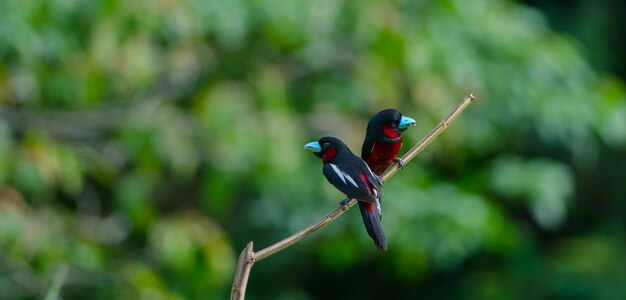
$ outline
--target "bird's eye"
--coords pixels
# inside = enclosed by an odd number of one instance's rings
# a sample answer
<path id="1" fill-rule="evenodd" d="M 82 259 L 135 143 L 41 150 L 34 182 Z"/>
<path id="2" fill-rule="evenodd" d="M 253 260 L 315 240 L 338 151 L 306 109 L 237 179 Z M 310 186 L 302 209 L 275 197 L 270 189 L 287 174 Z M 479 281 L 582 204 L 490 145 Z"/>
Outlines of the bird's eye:
<path id="1" fill-rule="evenodd" d="M 393 128 L 396 128 L 399 124 L 399 120 L 398 122 L 394 121 L 395 122 L 391 122 L 390 126 Z"/>
<path id="2" fill-rule="evenodd" d="M 323 148 L 325 149 L 329 147 L 331 145 L 327 142 L 326 142 L 324 143 L 323 144 Z"/>

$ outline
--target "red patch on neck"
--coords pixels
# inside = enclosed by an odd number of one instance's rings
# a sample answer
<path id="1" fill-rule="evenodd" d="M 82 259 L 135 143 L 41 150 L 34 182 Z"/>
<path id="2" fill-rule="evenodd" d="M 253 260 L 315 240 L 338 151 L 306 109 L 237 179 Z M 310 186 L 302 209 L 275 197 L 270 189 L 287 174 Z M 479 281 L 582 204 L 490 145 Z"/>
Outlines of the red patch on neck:
<path id="1" fill-rule="evenodd" d="M 321 158 L 324 164 L 330 161 L 335 157 L 337 152 L 336 148 L 332 147 L 328 147 L 322 154 L 322 156 Z"/>
<path id="2" fill-rule="evenodd" d="M 388 138 L 396 138 L 400 137 L 401 134 L 397 129 L 393 128 L 387 124 L 383 124 L 382 129 L 383 135 L 387 137 Z"/>

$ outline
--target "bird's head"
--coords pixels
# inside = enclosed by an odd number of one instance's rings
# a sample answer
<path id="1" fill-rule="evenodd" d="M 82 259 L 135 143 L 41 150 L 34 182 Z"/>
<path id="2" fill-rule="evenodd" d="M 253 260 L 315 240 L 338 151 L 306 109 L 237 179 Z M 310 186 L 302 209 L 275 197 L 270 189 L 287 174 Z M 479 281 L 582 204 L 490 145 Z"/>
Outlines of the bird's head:
<path id="1" fill-rule="evenodd" d="M 401 135 L 408 127 L 417 125 L 414 119 L 404 116 L 403 116 L 401 112 L 395 109 L 386 109 L 379 112 L 373 116 L 370 120 L 368 124 L 368 130 L 370 126 L 375 130 L 376 130 L 386 138 L 394 139 L 400 137 Z"/>
<path id="2" fill-rule="evenodd" d="M 317 156 L 321 158 L 324 163 L 330 162 L 340 153 L 344 152 L 348 149 L 347 145 L 340 140 L 336 138 L 332 137 L 321 137 L 317 142 L 313 142 L 307 143 L 303 148 L 313 153 Z"/>

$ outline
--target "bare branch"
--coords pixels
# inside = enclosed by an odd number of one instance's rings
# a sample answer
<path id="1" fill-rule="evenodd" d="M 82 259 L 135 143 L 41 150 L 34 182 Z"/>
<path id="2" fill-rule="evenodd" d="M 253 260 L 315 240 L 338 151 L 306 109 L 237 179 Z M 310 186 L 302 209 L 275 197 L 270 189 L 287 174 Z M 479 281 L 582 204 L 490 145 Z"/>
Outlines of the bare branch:
<path id="1" fill-rule="evenodd" d="M 253 243 L 254 242 L 250 241 L 240 255 L 235 275 L 234 283 L 231 292 L 231 299 L 244 299 L 248 280 L 251 269 L 255 261 L 253 249 Z"/>
<path id="2" fill-rule="evenodd" d="M 341 205 L 310 225 L 286 238 L 257 252 L 253 252 L 253 242 L 249 242 L 245 249 L 241 253 L 237 267 L 231 294 L 231 300 L 235 300 L 244 299 L 249 274 L 254 263 L 270 256 L 290 246 L 323 227 L 337 218 L 357 203 L 357 199 L 349 199 L 346 204 Z M 448 126 L 476 97 L 470 93 L 462 99 L 461 103 L 421 140 L 406 153 L 402 158 L 405 165 L 416 156 L 440 134 L 445 130 Z M 396 173 L 401 167 L 396 161 L 381 176 L 382 180 L 385 181 Z"/>

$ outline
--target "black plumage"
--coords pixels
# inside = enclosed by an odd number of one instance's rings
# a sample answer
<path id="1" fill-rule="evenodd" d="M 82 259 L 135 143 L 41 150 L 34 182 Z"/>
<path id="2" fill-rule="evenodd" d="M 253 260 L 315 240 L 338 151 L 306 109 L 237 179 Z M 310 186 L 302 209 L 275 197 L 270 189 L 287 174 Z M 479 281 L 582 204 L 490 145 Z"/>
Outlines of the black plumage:
<path id="1" fill-rule="evenodd" d="M 352 153 L 350 149 L 339 139 L 332 137 L 323 137 L 317 142 L 307 144 L 307 149 L 314 151 L 316 156 L 320 157 L 324 164 L 323 169 L 323 173 L 329 182 L 348 197 L 357 199 L 362 216 L 368 233 L 380 250 L 387 250 L 387 242 L 381 224 L 381 209 L 380 205 L 381 197 L 380 189 L 381 185 L 380 179 L 373 173 L 364 161 Z"/>

